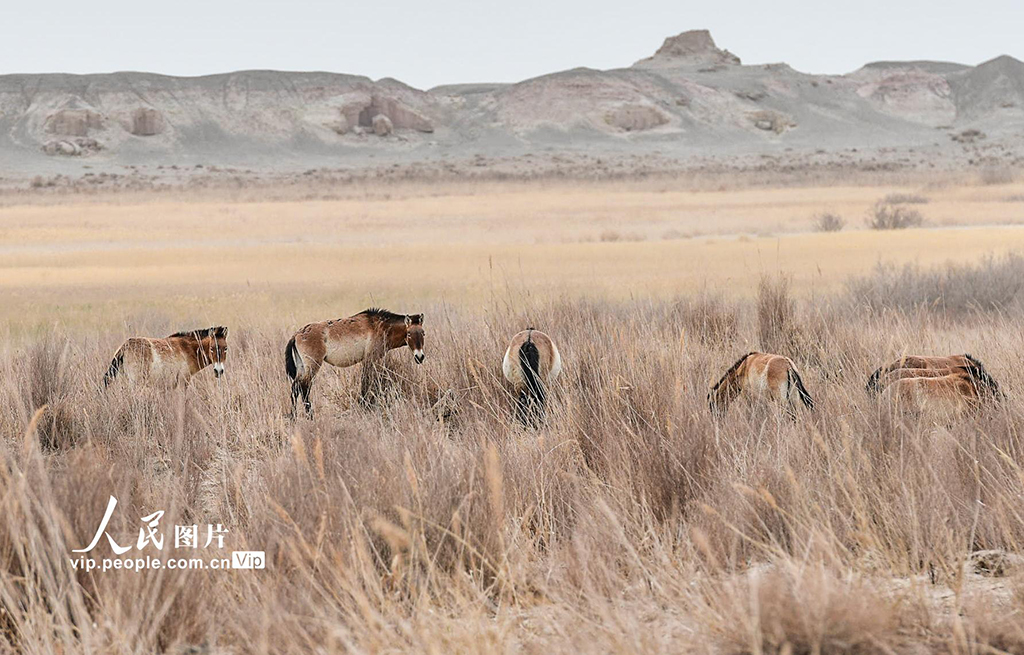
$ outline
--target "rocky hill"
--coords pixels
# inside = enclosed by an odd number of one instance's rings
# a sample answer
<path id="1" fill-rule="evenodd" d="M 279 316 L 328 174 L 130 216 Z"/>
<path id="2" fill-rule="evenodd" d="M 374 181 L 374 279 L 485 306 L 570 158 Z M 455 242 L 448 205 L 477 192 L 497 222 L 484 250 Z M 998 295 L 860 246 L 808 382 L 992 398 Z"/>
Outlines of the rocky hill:
<path id="1" fill-rule="evenodd" d="M 690 31 L 670 38 L 651 56 L 627 68 L 602 71 L 580 68 L 509 84 L 448 85 L 423 92 L 393 79 L 376 80 L 348 74 L 250 71 L 190 78 L 131 72 L 97 75 L 0 75 L 0 166 L 8 170 L 60 170 L 87 162 L 91 166 L 139 164 L 223 164 L 262 168 L 422 161 L 448 157 L 517 156 L 535 152 L 648 153 L 676 157 L 873 148 L 949 145 L 965 132 L 996 140 L 1024 135 L 1024 63 L 1005 55 L 976 66 L 924 61 L 873 63 L 846 75 L 810 75 L 783 64 L 743 65 L 736 55 L 718 48 L 708 31 Z"/>

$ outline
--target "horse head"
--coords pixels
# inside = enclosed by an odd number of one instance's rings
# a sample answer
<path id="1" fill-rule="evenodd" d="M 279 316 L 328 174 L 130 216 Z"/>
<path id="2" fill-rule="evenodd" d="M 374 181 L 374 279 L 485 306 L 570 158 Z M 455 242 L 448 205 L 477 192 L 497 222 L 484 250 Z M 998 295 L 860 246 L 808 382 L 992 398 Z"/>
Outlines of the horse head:
<path id="1" fill-rule="evenodd" d="M 227 343 L 228 329 L 223 326 L 209 328 L 201 340 L 201 351 L 206 360 L 206 363 L 212 364 L 215 376 L 218 378 L 224 374 L 225 370 L 224 364 L 227 357 Z"/>
<path id="2" fill-rule="evenodd" d="M 425 359 L 424 348 L 423 314 L 405 315 L 406 336 L 405 340 L 407 345 L 413 353 L 414 360 L 420 365 Z"/>

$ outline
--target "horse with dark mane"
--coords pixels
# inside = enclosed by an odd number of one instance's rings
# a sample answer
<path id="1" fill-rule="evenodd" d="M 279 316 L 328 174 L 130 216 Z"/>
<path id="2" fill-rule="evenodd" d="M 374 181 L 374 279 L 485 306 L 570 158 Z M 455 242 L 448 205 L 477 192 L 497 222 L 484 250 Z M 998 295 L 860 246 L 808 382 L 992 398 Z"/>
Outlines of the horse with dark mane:
<path id="1" fill-rule="evenodd" d="M 789 358 L 775 354 L 751 352 L 738 359 L 711 389 L 708 395 L 709 407 L 713 415 L 724 413 L 730 403 L 743 393 L 753 396 L 774 401 L 783 406 L 789 415 L 796 416 L 793 407 L 794 401 L 797 397 L 808 409 L 814 409 L 814 402 L 804 385 L 794 363 Z"/>
<path id="2" fill-rule="evenodd" d="M 157 378 L 164 379 L 173 383 L 186 382 L 190 377 L 212 364 L 215 376 L 219 378 L 225 371 L 224 365 L 227 355 L 227 344 L 228 328 L 221 326 L 178 332 L 165 338 L 130 338 L 117 350 L 104 377 L 104 385 L 109 386 L 118 376 L 123 375 L 132 383 Z"/>
<path id="3" fill-rule="evenodd" d="M 883 392 L 883 399 L 894 408 L 919 412 L 931 410 L 954 415 L 977 410 L 984 404 L 1002 399 L 1003 395 L 994 379 L 982 368 L 973 364 L 949 369 L 938 369 L 943 375 L 911 375 L 909 371 L 918 371 L 922 369 L 898 369 L 888 375 L 892 376 L 903 375 L 889 381 Z M 924 369 L 929 373 L 936 371 Z"/>
<path id="4" fill-rule="evenodd" d="M 314 378 L 324 363 L 339 367 L 348 367 L 362 362 L 361 400 L 365 404 L 371 403 L 376 395 L 379 381 L 379 369 L 388 351 L 405 346 L 410 348 L 417 363 L 422 363 L 425 357 L 423 349 L 424 345 L 423 314 L 404 315 L 377 308 L 371 308 L 347 318 L 323 321 L 307 325 L 294 334 L 286 346 L 285 359 L 286 371 L 292 382 L 292 394 L 293 412 L 300 397 L 308 414 L 312 416 L 312 406 L 309 398 L 310 388 Z"/>
<path id="5" fill-rule="evenodd" d="M 960 369 L 971 366 L 976 368 L 981 374 L 990 379 L 982 363 L 969 354 L 960 354 L 947 356 L 929 356 L 907 355 L 878 368 L 869 376 L 866 386 L 867 393 L 879 393 L 885 386 L 886 378 L 884 377 L 901 369 L 914 369 L 934 371 Z"/>

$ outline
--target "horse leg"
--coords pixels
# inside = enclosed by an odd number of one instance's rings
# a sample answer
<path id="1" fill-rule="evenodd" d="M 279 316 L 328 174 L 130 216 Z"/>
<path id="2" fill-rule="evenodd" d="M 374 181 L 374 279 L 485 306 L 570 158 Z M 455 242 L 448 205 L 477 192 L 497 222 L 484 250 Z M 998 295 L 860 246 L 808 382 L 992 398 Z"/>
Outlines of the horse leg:
<path id="1" fill-rule="evenodd" d="M 525 426 L 536 428 L 542 423 L 545 413 L 545 400 L 537 397 L 528 388 L 521 391 L 515 399 L 515 411 L 517 420 Z"/>
<path id="2" fill-rule="evenodd" d="M 360 403 L 365 409 L 374 406 L 382 392 L 382 368 L 386 351 L 386 342 L 381 338 L 380 343 L 372 345 L 367 351 L 363 359 L 361 375 Z"/>
<path id="3" fill-rule="evenodd" d="M 309 398 L 312 380 L 310 380 L 304 384 L 301 390 L 303 404 L 307 415 L 311 418 L 313 417 L 313 410 L 311 402 Z"/>
<path id="4" fill-rule="evenodd" d="M 291 417 L 294 418 L 297 416 L 297 407 L 299 399 L 301 398 L 307 414 L 312 416 L 312 409 L 308 398 L 310 385 L 308 381 L 301 379 L 297 379 L 292 382 L 291 391 L 291 396 L 292 406 Z"/>
<path id="5" fill-rule="evenodd" d="M 369 408 L 375 405 L 379 397 L 381 389 L 381 375 L 378 362 L 374 359 L 365 359 L 362 365 L 361 378 L 360 397 L 359 401 L 361 406 L 365 408 Z"/>
<path id="6" fill-rule="evenodd" d="M 529 424 L 529 405 L 530 397 L 526 389 L 520 391 L 515 400 L 515 412 L 517 420 L 525 426 Z"/>
<path id="7" fill-rule="evenodd" d="M 307 416 L 313 418 L 313 411 L 311 402 L 309 397 L 313 380 L 321 365 L 320 363 L 313 365 L 306 361 L 306 367 L 302 375 L 296 377 L 292 384 L 292 416 L 296 417 L 298 400 L 301 398 Z"/>

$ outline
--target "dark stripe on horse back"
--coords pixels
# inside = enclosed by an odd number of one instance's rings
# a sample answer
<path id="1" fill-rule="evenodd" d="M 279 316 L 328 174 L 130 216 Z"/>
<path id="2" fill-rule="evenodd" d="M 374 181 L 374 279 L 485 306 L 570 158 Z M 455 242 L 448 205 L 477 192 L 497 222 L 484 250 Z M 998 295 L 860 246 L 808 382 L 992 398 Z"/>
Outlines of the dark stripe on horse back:
<path id="1" fill-rule="evenodd" d="M 201 339 L 211 336 L 218 338 L 225 338 L 227 333 L 227 328 L 223 326 L 216 326 L 207 328 L 192 330 L 180 331 L 169 336 L 168 338 L 172 338 L 195 337 Z"/>
<path id="2" fill-rule="evenodd" d="M 738 359 L 725 373 L 722 377 L 712 388 L 712 390 L 717 390 L 725 380 L 731 376 L 746 359 L 756 352 L 749 352 Z"/>
<path id="3" fill-rule="evenodd" d="M 370 307 L 356 315 L 364 315 L 369 318 L 384 322 L 391 323 L 405 320 L 405 315 L 395 313 L 382 308 Z"/>

